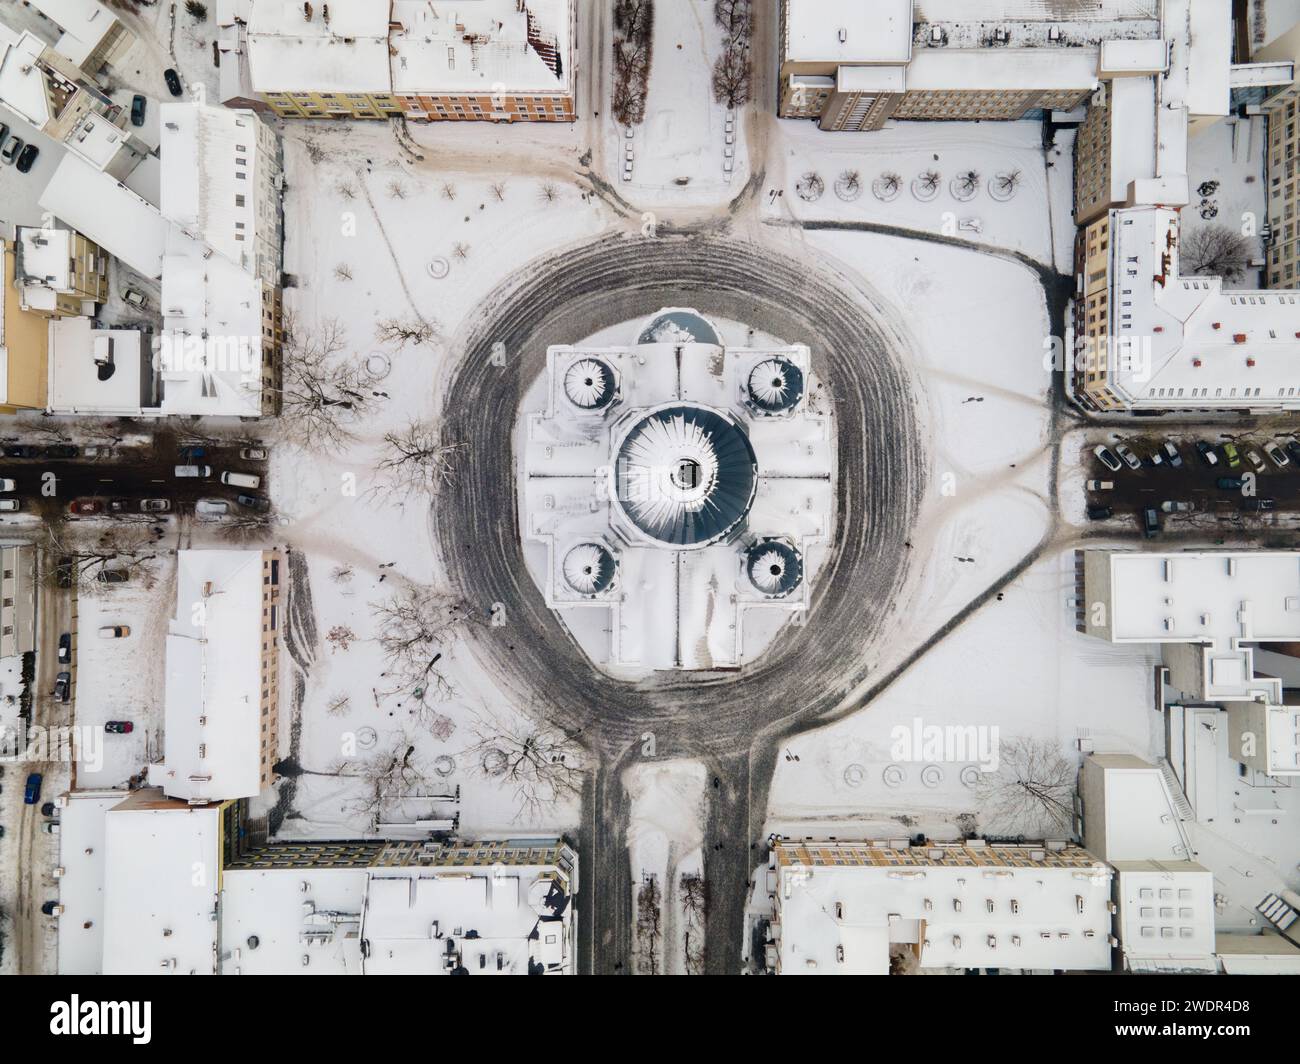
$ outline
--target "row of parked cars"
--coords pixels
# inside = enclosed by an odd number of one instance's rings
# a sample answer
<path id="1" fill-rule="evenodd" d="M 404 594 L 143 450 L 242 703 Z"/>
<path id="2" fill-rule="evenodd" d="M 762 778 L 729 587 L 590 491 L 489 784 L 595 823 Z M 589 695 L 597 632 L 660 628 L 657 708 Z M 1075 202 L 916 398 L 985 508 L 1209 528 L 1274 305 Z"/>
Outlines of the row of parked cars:
<path id="1" fill-rule="evenodd" d="M 1183 466 L 1182 453 L 1173 442 L 1166 440 L 1144 457 L 1140 456 L 1126 444 L 1117 444 L 1113 451 L 1105 445 L 1096 446 L 1092 452 L 1101 464 L 1113 472 L 1121 472 L 1125 466 L 1134 471 L 1141 470 L 1144 465 L 1156 468 L 1165 465 L 1175 468 Z M 1265 472 L 1269 467 L 1259 452 L 1252 447 L 1229 442 L 1217 447 L 1205 441 L 1199 440 L 1194 443 L 1195 453 L 1207 467 L 1215 468 L 1221 465 L 1229 469 L 1248 468 L 1257 473 Z M 1275 468 L 1282 469 L 1288 467 L 1293 460 L 1300 466 L 1300 442 L 1290 438 L 1281 445 L 1270 439 L 1259 448 Z"/>

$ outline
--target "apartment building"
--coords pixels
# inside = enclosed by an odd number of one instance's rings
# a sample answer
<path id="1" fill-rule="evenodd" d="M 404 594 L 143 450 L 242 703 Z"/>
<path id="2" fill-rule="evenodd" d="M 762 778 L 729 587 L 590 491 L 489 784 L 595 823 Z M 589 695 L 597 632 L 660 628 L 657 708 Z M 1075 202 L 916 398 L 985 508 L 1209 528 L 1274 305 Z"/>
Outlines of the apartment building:
<path id="1" fill-rule="evenodd" d="M 1068 13 L 1054 14 L 1053 5 L 1031 6 L 1011 1 L 974 6 L 961 0 L 889 0 L 881 3 L 830 7 L 815 0 L 782 0 L 780 30 L 780 117 L 816 119 L 825 131 L 879 130 L 886 120 L 1010 120 L 1080 106 L 1097 86 L 1099 53 L 1104 40 L 1158 38 L 1160 24 L 1151 4 L 1132 0 L 1108 0 L 1085 12 L 1072 5 Z"/>
<path id="2" fill-rule="evenodd" d="M 29 31 L 18 33 L 0 21 L 0 102 L 89 164 L 121 181 L 149 154 L 149 146 L 129 130 L 126 109 L 112 101 L 75 63 Z"/>
<path id="3" fill-rule="evenodd" d="M 1112 961 L 1111 869 L 1087 851 L 1071 844 L 993 844 L 982 840 L 916 845 L 903 841 L 775 840 L 770 851 L 767 874 L 768 895 L 773 907 L 765 958 L 768 970 L 776 974 L 832 975 L 997 968 L 1001 970 L 1110 970 Z"/>
<path id="4" fill-rule="evenodd" d="M 69 228 L 17 226 L 16 231 L 15 283 L 18 288 L 23 309 L 51 318 L 94 313 L 96 305 L 108 300 L 108 255 L 103 249 L 83 235 Z"/>
<path id="5" fill-rule="evenodd" d="M 0 659 L 30 653 L 35 647 L 36 591 L 36 548 L 30 544 L 0 544 Z"/>
<path id="6" fill-rule="evenodd" d="M 104 67 L 121 59 L 135 42 L 135 37 L 108 8 L 97 0 L 28 0 L 41 15 L 59 28 L 60 34 L 53 47 L 89 75 L 97 74 Z"/>
<path id="7" fill-rule="evenodd" d="M 218 9 L 221 98 L 227 105 L 264 108 L 286 118 L 384 119 L 402 117 L 424 121 L 573 121 L 576 97 L 577 0 L 482 0 L 457 8 L 413 0 L 334 0 L 330 3 L 282 3 L 277 0 L 226 0 Z"/>
<path id="8" fill-rule="evenodd" d="M 279 651 L 283 557 L 279 551 L 187 550 L 178 553 L 177 600 L 167 639 L 163 761 L 148 767 L 149 782 L 171 797 L 197 805 L 254 796 L 272 784 L 272 766 L 278 755 Z"/>
<path id="9" fill-rule="evenodd" d="M 0 259 L 3 265 L 0 280 L 0 413 L 11 414 L 23 409 L 45 409 L 47 394 L 48 348 L 48 317 L 23 307 L 21 293 L 17 283 L 17 247 L 14 242 L 0 238 Z"/>

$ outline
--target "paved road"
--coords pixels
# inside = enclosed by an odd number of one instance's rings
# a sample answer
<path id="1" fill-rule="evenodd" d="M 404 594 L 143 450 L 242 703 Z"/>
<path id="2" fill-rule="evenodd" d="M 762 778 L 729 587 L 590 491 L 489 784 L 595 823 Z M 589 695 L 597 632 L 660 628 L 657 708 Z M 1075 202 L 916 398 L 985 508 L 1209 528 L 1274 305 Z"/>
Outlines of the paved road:
<path id="1" fill-rule="evenodd" d="M 639 755 L 643 734 L 654 733 L 657 758 L 699 757 L 717 778 L 706 826 L 706 876 L 714 885 L 705 966 L 713 972 L 739 971 L 745 884 L 758 851 L 774 752 L 770 736 L 795 720 L 830 711 L 870 668 L 874 643 L 889 625 L 892 598 L 908 567 L 907 539 L 928 473 L 907 366 L 908 354 L 869 296 L 848 279 L 751 243 L 701 235 L 634 239 L 607 237 L 563 253 L 505 284 L 484 303 L 470 334 L 457 339 L 464 356 L 448 389 L 443 434 L 473 456 L 435 508 L 434 531 L 449 575 L 473 604 L 504 604 L 507 626 L 475 629 L 480 651 L 515 689 L 533 695 L 561 724 L 578 730 L 600 761 L 583 839 L 585 959 L 598 972 L 630 969 L 630 878 L 624 836 L 628 813 L 619 773 Z M 833 390 L 838 429 L 837 548 L 823 567 L 806 626 L 789 628 L 761 661 L 739 673 L 663 674 L 634 685 L 612 680 L 593 668 L 548 608 L 523 564 L 515 502 L 515 463 L 509 427 L 526 386 L 541 371 L 548 344 L 568 343 L 670 305 L 686 305 L 812 347 L 816 368 Z M 491 350 L 498 341 L 506 346 L 507 365 L 495 365 Z"/>

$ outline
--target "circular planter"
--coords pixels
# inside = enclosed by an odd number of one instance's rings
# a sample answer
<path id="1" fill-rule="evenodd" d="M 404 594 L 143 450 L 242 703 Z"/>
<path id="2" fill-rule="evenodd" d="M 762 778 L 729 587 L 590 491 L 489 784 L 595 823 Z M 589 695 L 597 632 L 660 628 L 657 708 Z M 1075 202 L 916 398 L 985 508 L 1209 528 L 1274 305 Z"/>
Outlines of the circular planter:
<path id="1" fill-rule="evenodd" d="M 873 195 L 882 202 L 891 202 L 901 193 L 902 181 L 900 177 L 892 187 L 886 182 L 884 174 L 874 180 L 872 184 Z"/>
<path id="2" fill-rule="evenodd" d="M 847 786 L 855 788 L 861 786 L 865 781 L 866 775 L 866 771 L 863 765 L 855 763 L 846 767 L 843 774 L 844 781 Z"/>
<path id="3" fill-rule="evenodd" d="M 921 202 L 932 202 L 939 194 L 942 182 L 936 181 L 932 187 L 927 187 L 919 176 L 911 181 L 911 190 L 914 198 Z"/>
<path id="4" fill-rule="evenodd" d="M 367 356 L 364 365 L 365 371 L 371 381 L 379 381 L 385 379 L 391 371 L 391 361 L 388 356 L 380 352 L 373 352 Z"/>
<path id="5" fill-rule="evenodd" d="M 978 192 L 980 183 L 978 179 L 969 187 L 964 186 L 960 177 L 955 177 L 950 181 L 949 188 L 950 193 L 954 199 L 960 202 L 967 202 L 974 198 Z"/>
<path id="6" fill-rule="evenodd" d="M 817 202 L 824 193 L 824 182 L 820 175 L 811 172 L 804 175 L 796 184 L 795 190 L 800 199 L 806 202 Z"/>
<path id="7" fill-rule="evenodd" d="M 847 174 L 841 174 L 834 183 L 834 189 L 838 198 L 846 202 L 853 202 L 861 196 L 862 190 L 862 182 L 860 176 L 856 179 L 856 184 L 847 180 Z"/>
<path id="8" fill-rule="evenodd" d="M 438 257 L 428 263 L 427 269 L 430 276 L 435 279 L 442 279 L 449 275 L 450 269 L 450 263 L 446 258 Z"/>
<path id="9" fill-rule="evenodd" d="M 1004 173 L 1000 173 L 995 175 L 994 179 L 987 184 L 987 190 L 991 198 L 999 202 L 1006 202 L 1013 198 L 1018 190 L 1018 184 L 1012 184 L 1009 188 L 1000 184 L 1011 175 Z"/>

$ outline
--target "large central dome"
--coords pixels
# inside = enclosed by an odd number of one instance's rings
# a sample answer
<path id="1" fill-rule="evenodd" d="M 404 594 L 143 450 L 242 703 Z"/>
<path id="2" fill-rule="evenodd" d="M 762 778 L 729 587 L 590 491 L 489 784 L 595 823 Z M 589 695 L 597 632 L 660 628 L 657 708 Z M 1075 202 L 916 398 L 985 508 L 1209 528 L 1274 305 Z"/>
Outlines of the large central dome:
<path id="1" fill-rule="evenodd" d="M 757 462 L 745 430 L 726 413 L 705 407 L 678 403 L 653 410 L 631 427 L 618 450 L 615 485 L 618 503 L 632 523 L 648 536 L 664 544 L 680 547 L 703 546 L 727 537 L 748 513 L 757 488 Z"/>

